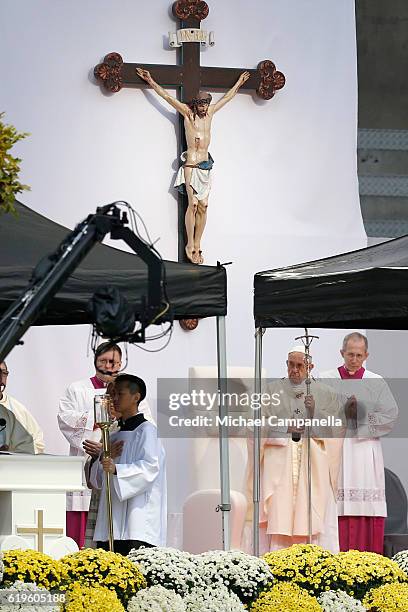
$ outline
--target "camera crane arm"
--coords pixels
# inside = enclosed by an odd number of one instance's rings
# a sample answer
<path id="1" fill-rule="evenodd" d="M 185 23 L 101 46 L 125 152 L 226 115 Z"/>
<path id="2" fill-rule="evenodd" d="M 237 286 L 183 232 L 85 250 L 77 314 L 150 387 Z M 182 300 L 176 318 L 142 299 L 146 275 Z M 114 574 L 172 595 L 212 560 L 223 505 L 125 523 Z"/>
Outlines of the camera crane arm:
<path id="1" fill-rule="evenodd" d="M 96 213 L 90 215 L 70 232 L 55 251 L 41 260 L 34 270 L 29 285 L 22 295 L 13 303 L 0 320 L 0 362 L 4 360 L 13 348 L 20 340 L 29 327 L 35 322 L 70 275 L 78 266 L 95 244 L 102 241 L 109 232 L 112 239 L 122 239 L 148 265 L 148 292 L 146 310 L 142 319 L 142 327 L 146 327 L 155 317 L 162 307 L 162 280 L 163 262 L 153 251 L 150 246 L 133 233 L 126 225 L 128 216 L 113 203 L 97 209 Z"/>

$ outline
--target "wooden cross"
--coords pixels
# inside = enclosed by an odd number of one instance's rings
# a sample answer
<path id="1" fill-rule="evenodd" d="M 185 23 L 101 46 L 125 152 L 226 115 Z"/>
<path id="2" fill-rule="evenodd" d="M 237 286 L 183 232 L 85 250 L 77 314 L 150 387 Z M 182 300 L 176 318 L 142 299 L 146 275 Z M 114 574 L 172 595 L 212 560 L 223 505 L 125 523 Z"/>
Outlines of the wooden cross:
<path id="1" fill-rule="evenodd" d="M 45 528 L 44 523 L 43 510 L 37 510 L 37 525 L 32 527 L 17 527 L 16 531 L 18 535 L 24 534 L 37 535 L 37 550 L 42 553 L 44 549 L 44 534 L 56 534 L 63 535 L 64 531 L 62 528 Z"/>
<path id="2" fill-rule="evenodd" d="M 106 55 L 103 62 L 94 68 L 95 76 L 109 92 L 117 92 L 124 87 L 146 86 L 146 82 L 137 75 L 136 68 L 143 67 L 149 70 L 154 80 L 163 87 L 177 90 L 178 98 L 183 102 L 188 102 L 194 98 L 200 89 L 221 90 L 230 89 L 244 70 L 248 70 L 250 77 L 243 85 L 241 89 L 256 90 L 257 95 L 265 100 L 271 99 L 277 91 L 285 85 L 285 76 L 276 70 L 274 63 L 269 60 L 260 61 L 256 69 L 236 68 L 204 67 L 200 66 L 200 42 L 185 42 L 178 51 L 177 65 L 168 65 L 125 63 L 119 53 L 114 52 Z M 177 0 L 172 7 L 173 14 L 179 21 L 180 29 L 190 30 L 193 38 L 194 31 L 200 28 L 201 21 L 209 15 L 209 9 L 207 3 L 201 0 Z M 185 228 L 184 221 L 187 204 L 187 197 L 179 192 L 178 199 L 178 237 L 178 261 L 186 261 L 185 252 Z M 185 147 L 183 116 L 179 118 L 178 158 Z"/>

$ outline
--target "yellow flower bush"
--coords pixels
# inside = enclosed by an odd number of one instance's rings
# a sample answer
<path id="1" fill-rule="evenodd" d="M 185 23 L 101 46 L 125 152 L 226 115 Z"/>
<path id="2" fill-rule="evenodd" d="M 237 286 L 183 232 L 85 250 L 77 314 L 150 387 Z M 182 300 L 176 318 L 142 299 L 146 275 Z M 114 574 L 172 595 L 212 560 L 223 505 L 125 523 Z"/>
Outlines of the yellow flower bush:
<path id="1" fill-rule="evenodd" d="M 66 602 L 64 606 L 64 612 L 124 612 L 125 609 L 118 599 L 115 592 L 106 587 L 98 586 L 92 587 L 81 584 L 78 582 L 73 582 L 66 594 Z"/>
<path id="2" fill-rule="evenodd" d="M 281 582 L 276 584 L 269 591 L 262 593 L 252 605 L 250 609 L 253 612 L 321 612 L 322 608 L 315 597 L 311 596 L 306 590 L 299 587 L 295 584 L 291 584 L 287 582 Z"/>
<path id="3" fill-rule="evenodd" d="M 408 582 L 408 577 L 406 573 L 399 568 L 398 564 L 388 558 L 375 553 L 352 550 L 345 552 L 341 552 L 335 555 L 338 572 L 337 580 L 333 584 L 333 589 L 338 589 L 343 590 L 354 597 L 362 599 L 368 591 L 372 589 L 388 583 L 403 583 Z"/>
<path id="4" fill-rule="evenodd" d="M 287 548 L 267 553 L 263 557 L 268 564 L 275 579 L 279 581 L 287 581 L 295 584 L 309 591 L 313 595 L 318 594 L 322 591 L 330 589 L 333 582 L 337 577 L 337 572 L 335 559 L 335 555 L 316 545 L 297 544 Z"/>
<path id="5" fill-rule="evenodd" d="M 363 601 L 363 605 L 370 611 L 381 612 L 408 611 L 408 584 L 393 583 L 383 585 L 368 592 Z"/>
<path id="6" fill-rule="evenodd" d="M 83 585 L 90 586 L 103 586 L 115 591 L 120 600 L 126 603 L 131 596 L 135 595 L 138 590 L 147 586 L 145 579 L 136 565 L 122 555 L 100 549 L 85 549 L 62 557 L 60 561 L 62 566 L 62 583 L 61 588 L 67 588 L 73 582 L 79 582 Z"/>
<path id="7" fill-rule="evenodd" d="M 294 583 L 303 588 L 313 595 L 317 595 L 328 590 L 341 590 L 358 599 L 362 599 L 367 592 L 384 584 L 396 582 L 403 583 L 408 582 L 408 576 L 395 562 L 379 554 L 352 550 L 334 555 L 318 546 L 310 545 L 293 545 L 292 547 L 268 553 L 263 556 L 270 568 L 275 579 Z"/>
<path id="8" fill-rule="evenodd" d="M 38 586 L 51 589 L 60 585 L 62 567 L 60 562 L 43 553 L 33 550 L 22 550 L 18 549 L 4 551 L 3 555 L 4 571 L 3 582 L 6 587 L 18 580 L 29 583 L 34 583 Z"/>

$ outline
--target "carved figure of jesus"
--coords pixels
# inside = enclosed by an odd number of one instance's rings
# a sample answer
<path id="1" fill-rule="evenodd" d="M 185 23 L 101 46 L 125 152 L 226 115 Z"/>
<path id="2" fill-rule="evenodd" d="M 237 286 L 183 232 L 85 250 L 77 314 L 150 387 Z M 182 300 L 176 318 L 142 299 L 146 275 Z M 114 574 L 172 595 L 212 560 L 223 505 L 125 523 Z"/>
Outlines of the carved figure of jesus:
<path id="1" fill-rule="evenodd" d="M 208 151 L 211 137 L 211 126 L 213 115 L 234 97 L 240 88 L 250 77 L 248 70 L 242 73 L 233 87 L 219 100 L 211 105 L 212 96 L 208 93 L 198 92 L 196 97 L 188 104 L 181 102 L 172 96 L 154 80 L 148 70 L 141 68 L 136 68 L 137 74 L 148 83 L 153 90 L 184 117 L 184 124 L 187 146 L 187 151 L 182 154 L 183 163 L 179 170 L 175 183 L 176 187 L 184 186 L 186 190 L 188 199 L 188 205 L 185 217 L 185 223 L 187 239 L 185 250 L 187 258 L 193 263 L 200 264 L 204 262 L 201 246 L 201 241 L 207 218 L 208 199 L 211 186 L 211 179 L 210 174 L 213 163 L 213 159 Z"/>

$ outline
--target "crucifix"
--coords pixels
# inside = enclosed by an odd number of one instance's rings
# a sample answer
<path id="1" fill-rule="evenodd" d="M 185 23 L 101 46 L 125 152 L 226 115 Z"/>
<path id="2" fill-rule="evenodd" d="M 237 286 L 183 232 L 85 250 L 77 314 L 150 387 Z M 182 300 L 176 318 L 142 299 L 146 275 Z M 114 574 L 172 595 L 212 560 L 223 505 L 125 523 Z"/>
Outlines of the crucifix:
<path id="1" fill-rule="evenodd" d="M 239 89 L 254 90 L 261 99 L 268 100 L 285 85 L 285 77 L 270 60 L 261 61 L 255 69 L 204 67 L 200 65 L 200 46 L 207 41 L 212 42 L 212 33 L 209 35 L 200 28 L 201 22 L 209 15 L 209 6 L 202 0 L 177 0 L 172 7 L 173 14 L 179 21 L 179 29 L 176 34 L 170 37 L 170 46 L 178 46 L 177 65 L 166 65 L 130 63 L 125 63 L 119 53 L 113 52 L 105 56 L 103 63 L 97 65 L 94 69 L 95 76 L 109 92 L 117 92 L 124 87 L 136 87 L 147 84 L 163 97 L 162 93 L 165 88 L 176 89 L 180 107 L 170 104 L 180 112 L 179 121 L 178 158 L 182 156 L 182 151 L 187 151 L 187 161 L 182 165 L 186 178 L 185 183 L 186 193 L 178 192 L 178 261 L 189 260 L 196 264 L 203 263 L 200 244 L 193 245 L 194 234 L 200 224 L 200 239 L 205 221 L 208 191 L 203 199 L 204 206 L 200 209 L 200 201 L 190 179 L 194 173 L 199 177 L 195 183 L 202 185 L 203 180 L 209 181 L 209 173 L 213 162 L 208 153 L 208 147 L 204 151 L 206 165 L 199 156 L 192 164 L 188 154 L 192 147 L 187 141 L 189 132 L 185 118 L 191 108 L 191 126 L 190 135 L 200 135 L 205 129 L 205 116 L 202 130 L 198 124 L 200 117 L 197 108 L 205 102 L 209 108 L 221 106 L 220 101 L 210 106 L 211 96 L 199 93 L 201 89 L 222 90 L 227 89 L 235 95 Z M 195 137 L 196 147 L 200 151 L 200 137 Z M 205 218 L 199 222 L 200 213 Z"/>
<path id="2" fill-rule="evenodd" d="M 37 525 L 32 527 L 17 527 L 16 532 L 18 535 L 23 534 L 32 535 L 36 535 L 37 539 L 37 549 L 40 553 L 44 551 L 44 534 L 54 534 L 63 535 L 64 531 L 62 528 L 48 528 L 44 527 L 44 510 L 37 510 Z"/>

